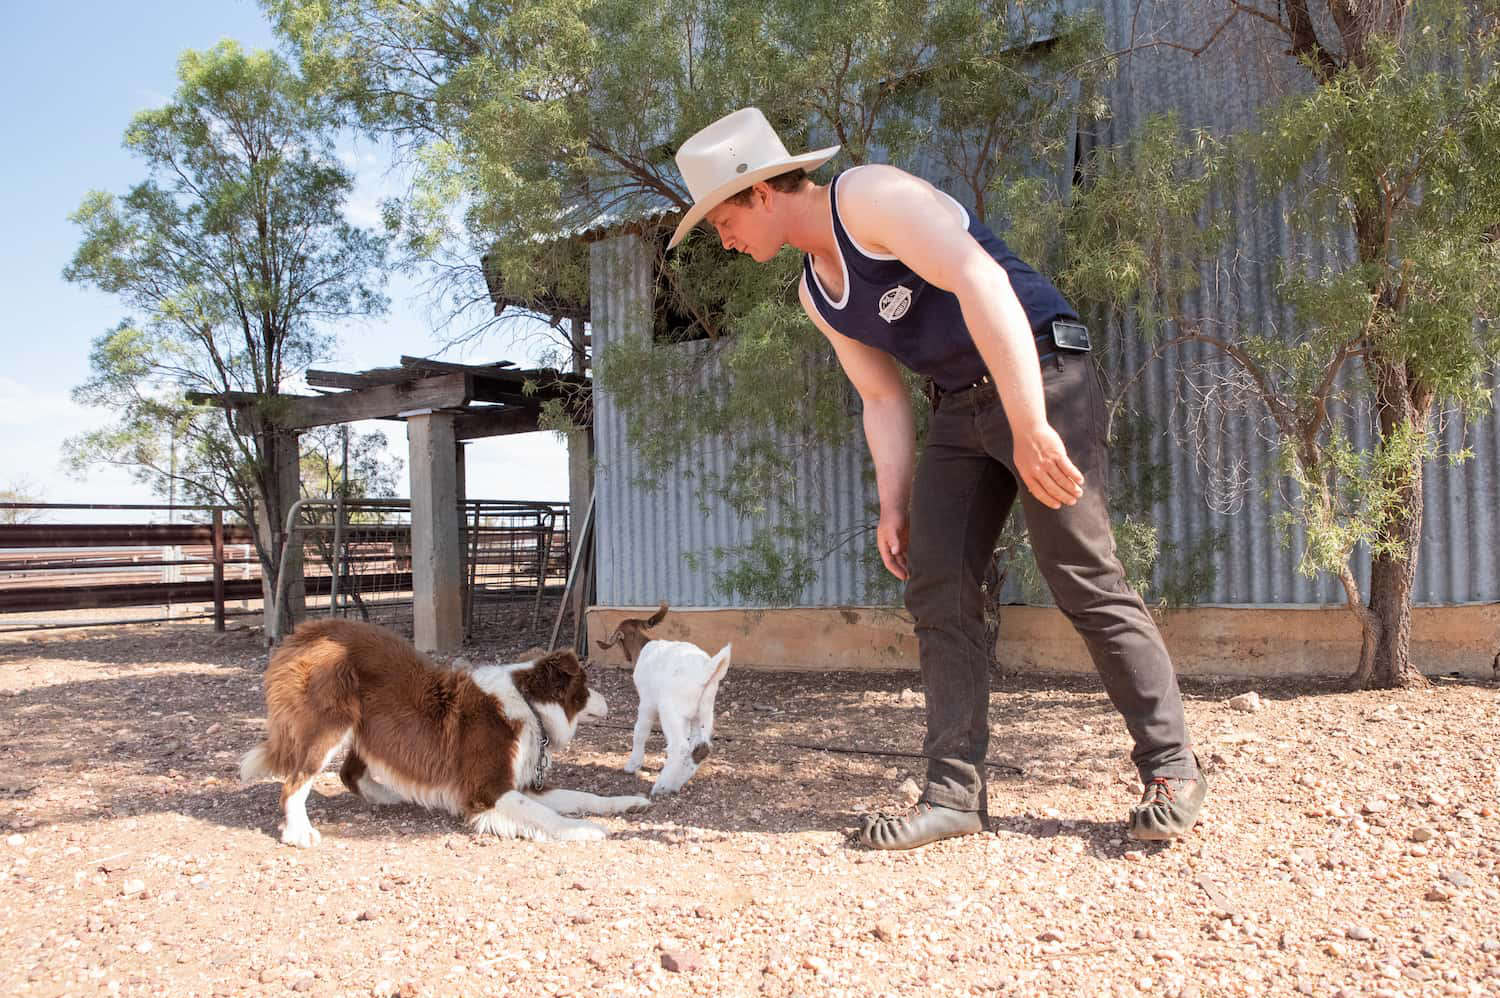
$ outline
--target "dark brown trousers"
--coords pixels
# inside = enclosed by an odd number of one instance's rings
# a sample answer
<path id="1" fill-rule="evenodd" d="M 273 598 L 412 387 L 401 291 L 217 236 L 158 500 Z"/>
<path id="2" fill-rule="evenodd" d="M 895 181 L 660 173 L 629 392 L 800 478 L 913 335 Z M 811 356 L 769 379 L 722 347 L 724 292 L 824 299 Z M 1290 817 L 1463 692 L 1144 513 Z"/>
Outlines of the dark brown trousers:
<path id="1" fill-rule="evenodd" d="M 914 615 L 926 695 L 928 776 L 925 801 L 966 811 L 985 811 L 990 661 L 983 618 L 981 585 L 995 542 L 1018 496 L 1038 566 L 1057 604 L 1083 638 L 1107 692 L 1134 741 L 1133 760 L 1144 782 L 1156 776 L 1194 778 L 1196 770 L 1175 674 L 1157 628 L 1139 596 L 1126 585 L 1115 548 L 1108 510 L 1109 457 L 1105 439 L 1105 402 L 1098 375 L 1088 354 L 1059 352 L 1042 360 L 1047 416 L 1086 479 L 1084 495 L 1076 505 L 1052 511 L 1021 486 L 1014 468 L 1012 433 L 993 384 L 941 396 L 915 476 L 905 605 Z"/>

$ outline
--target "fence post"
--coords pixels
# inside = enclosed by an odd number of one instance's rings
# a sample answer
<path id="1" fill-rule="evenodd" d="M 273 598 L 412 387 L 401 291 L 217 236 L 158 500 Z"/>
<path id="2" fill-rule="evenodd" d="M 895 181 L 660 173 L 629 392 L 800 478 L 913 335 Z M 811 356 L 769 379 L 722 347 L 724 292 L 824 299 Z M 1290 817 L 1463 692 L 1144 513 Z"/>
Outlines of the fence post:
<path id="1" fill-rule="evenodd" d="M 213 595 L 214 607 L 214 627 L 217 632 L 225 631 L 224 541 L 223 520 L 223 510 L 217 508 L 213 510 L 212 521 Z"/>
<path id="2" fill-rule="evenodd" d="M 343 552 L 344 546 L 344 523 L 345 515 L 343 495 L 341 491 L 335 502 L 334 516 L 335 515 L 332 547 L 330 593 L 330 617 L 340 616 L 341 575 L 345 560 Z"/>

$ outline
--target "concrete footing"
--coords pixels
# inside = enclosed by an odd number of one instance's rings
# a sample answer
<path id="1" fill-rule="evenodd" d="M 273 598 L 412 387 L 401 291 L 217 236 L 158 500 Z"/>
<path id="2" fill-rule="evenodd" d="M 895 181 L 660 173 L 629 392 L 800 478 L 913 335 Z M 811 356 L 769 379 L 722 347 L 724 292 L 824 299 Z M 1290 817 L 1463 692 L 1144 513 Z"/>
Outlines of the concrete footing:
<path id="1" fill-rule="evenodd" d="M 652 633 L 655 637 L 690 641 L 711 652 L 732 641 L 733 667 L 809 671 L 901 671 L 918 669 L 917 644 L 908 613 L 892 608 L 840 607 L 826 608 L 728 609 L 675 608 Z M 1260 677 L 1351 674 L 1357 665 L 1361 639 L 1356 618 L 1343 607 L 1291 607 L 1257 608 L 1198 607 L 1164 612 L 1157 619 L 1179 675 Z M 1421 669 L 1428 674 L 1458 673 L 1487 679 L 1500 646 L 1500 604 L 1414 608 L 1412 654 Z M 1084 646 L 1065 618 L 1053 608 L 1013 606 L 1003 608 L 999 658 L 1008 665 L 1026 672 L 1092 673 L 1093 668 Z M 619 647 L 600 652 L 594 641 L 607 638 L 621 618 L 650 616 L 655 607 L 595 607 L 588 614 L 591 659 L 603 665 L 624 666 Z"/>

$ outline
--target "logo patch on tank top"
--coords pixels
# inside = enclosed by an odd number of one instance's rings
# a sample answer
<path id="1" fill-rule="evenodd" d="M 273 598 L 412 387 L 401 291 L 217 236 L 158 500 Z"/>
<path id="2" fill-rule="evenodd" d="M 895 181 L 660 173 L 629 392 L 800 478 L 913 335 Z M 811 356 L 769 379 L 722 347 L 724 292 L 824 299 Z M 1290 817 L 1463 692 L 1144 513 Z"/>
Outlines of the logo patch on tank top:
<path id="1" fill-rule="evenodd" d="M 904 286 L 899 285 L 885 292 L 879 300 L 878 311 L 879 316 L 887 322 L 892 323 L 905 315 L 910 308 L 913 298 L 913 294 L 911 290 Z"/>

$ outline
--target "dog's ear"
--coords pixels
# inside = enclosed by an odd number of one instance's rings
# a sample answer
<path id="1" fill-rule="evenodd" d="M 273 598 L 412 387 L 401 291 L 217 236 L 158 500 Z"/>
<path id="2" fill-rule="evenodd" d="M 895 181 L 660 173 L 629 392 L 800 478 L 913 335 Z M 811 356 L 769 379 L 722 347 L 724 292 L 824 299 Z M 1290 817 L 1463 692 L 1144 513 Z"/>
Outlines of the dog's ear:
<path id="1" fill-rule="evenodd" d="M 551 672 L 559 674 L 565 677 L 572 677 L 580 675 L 583 670 L 580 662 L 574 650 L 570 648 L 556 650 L 549 653 L 537 660 L 536 667 L 543 672 Z"/>

